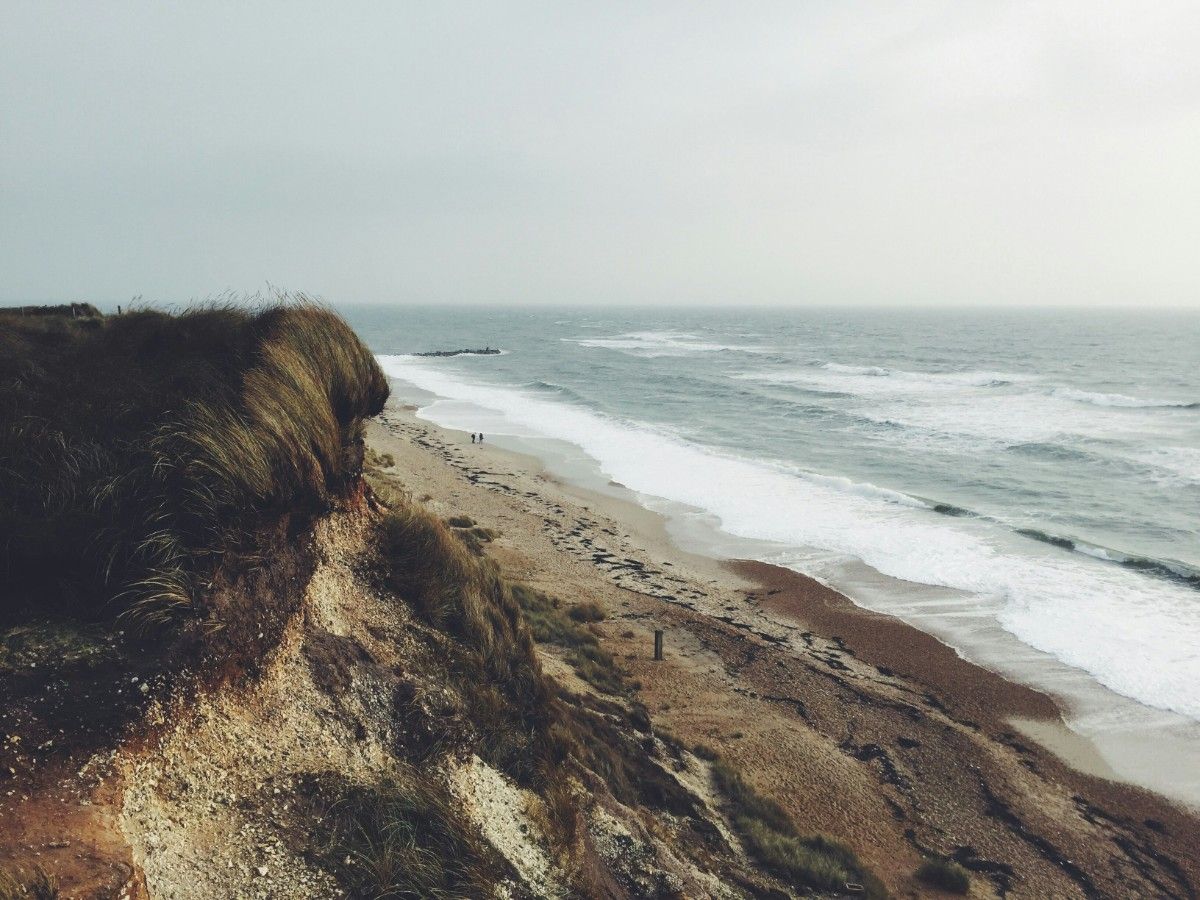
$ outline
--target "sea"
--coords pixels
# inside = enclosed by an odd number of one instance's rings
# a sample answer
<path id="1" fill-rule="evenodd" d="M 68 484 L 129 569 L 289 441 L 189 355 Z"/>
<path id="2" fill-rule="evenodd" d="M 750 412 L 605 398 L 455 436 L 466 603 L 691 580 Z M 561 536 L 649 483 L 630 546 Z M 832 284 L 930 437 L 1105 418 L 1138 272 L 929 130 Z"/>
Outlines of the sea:
<path id="1" fill-rule="evenodd" d="M 553 470 L 590 486 L 618 484 L 640 503 L 664 514 L 684 549 L 758 559 L 799 570 L 840 589 L 856 602 L 897 616 L 951 644 L 961 655 L 1058 696 L 1069 709 L 1068 725 L 1093 740 L 1116 772 L 1139 767 L 1147 734 L 1191 772 L 1171 776 L 1200 798 L 1200 311 L 575 308 L 418 307 L 377 305 L 340 308 L 392 378 L 395 396 L 438 425 L 485 433 L 488 440 L 540 456 Z M 420 352 L 487 347 L 500 354 L 427 357 Z"/>

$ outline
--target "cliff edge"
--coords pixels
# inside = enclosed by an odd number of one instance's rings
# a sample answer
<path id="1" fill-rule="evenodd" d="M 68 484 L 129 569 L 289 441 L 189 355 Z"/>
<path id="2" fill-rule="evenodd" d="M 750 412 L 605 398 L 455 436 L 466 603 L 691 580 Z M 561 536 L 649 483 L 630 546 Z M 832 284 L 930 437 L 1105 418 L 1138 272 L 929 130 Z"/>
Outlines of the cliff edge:
<path id="1" fill-rule="evenodd" d="M 388 386 L 371 355 L 334 313 L 305 302 L 251 310 L 209 307 L 174 315 L 145 311 L 119 316 L 0 316 L 0 565 L 5 586 L 0 608 L 0 897 L 617 897 L 885 895 L 851 849 L 819 836 L 802 836 L 782 809 L 756 793 L 732 770 L 697 757 L 655 725 L 589 627 L 595 612 L 506 579 L 483 551 L 488 531 L 437 516 L 405 490 L 404 474 L 363 448 L 363 422 L 382 408 Z M 573 670 L 553 678 L 543 670 L 534 637 L 567 647 Z"/>

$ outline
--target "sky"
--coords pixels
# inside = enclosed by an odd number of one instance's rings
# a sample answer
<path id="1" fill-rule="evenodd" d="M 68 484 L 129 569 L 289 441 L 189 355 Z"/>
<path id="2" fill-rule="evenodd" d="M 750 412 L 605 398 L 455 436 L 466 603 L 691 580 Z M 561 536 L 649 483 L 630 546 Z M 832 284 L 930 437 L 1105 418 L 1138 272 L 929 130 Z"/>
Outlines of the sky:
<path id="1" fill-rule="evenodd" d="M 1193 2 L 871 2 L 150 3 L 0 0 L 0 303 L 179 301 L 273 286 L 344 302 L 437 303 L 1128 306 L 1200 306 L 1200 5 Z"/>

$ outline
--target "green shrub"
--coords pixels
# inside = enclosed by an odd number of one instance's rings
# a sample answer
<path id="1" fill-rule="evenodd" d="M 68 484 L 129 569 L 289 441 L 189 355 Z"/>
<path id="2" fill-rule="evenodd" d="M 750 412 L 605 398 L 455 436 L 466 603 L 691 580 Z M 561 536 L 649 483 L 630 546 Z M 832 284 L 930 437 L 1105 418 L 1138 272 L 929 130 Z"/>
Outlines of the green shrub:
<path id="1" fill-rule="evenodd" d="M 455 534 L 474 555 L 481 556 L 485 554 L 484 544 L 491 542 L 499 533 L 491 529 L 478 526 L 468 528 L 456 529 Z"/>
<path id="2" fill-rule="evenodd" d="M 516 584 L 511 587 L 512 595 L 520 605 L 535 640 L 540 643 L 552 643 L 564 647 L 572 647 L 586 643 L 595 643 L 597 638 L 580 628 L 565 615 L 558 600 L 524 585 Z"/>
<path id="3" fill-rule="evenodd" d="M 625 694 L 629 689 L 623 677 L 617 669 L 614 657 L 596 644 L 586 644 L 575 647 L 567 653 L 566 658 L 581 678 L 602 692 L 617 695 Z"/>
<path id="4" fill-rule="evenodd" d="M 785 810 L 776 802 L 757 793 L 732 766 L 722 760 L 717 760 L 712 769 L 714 780 L 720 792 L 726 797 L 735 816 L 756 820 L 777 831 L 788 834 L 795 833 L 794 825 Z"/>
<path id="5" fill-rule="evenodd" d="M 365 461 L 367 465 L 376 468 L 391 468 L 395 466 L 395 461 L 394 456 L 390 453 L 380 453 L 368 447 L 365 452 Z"/>
<path id="6" fill-rule="evenodd" d="M 767 867 L 794 884 L 826 891 L 842 890 L 847 883 L 855 881 L 857 877 L 843 865 L 837 854 L 828 853 L 822 848 L 791 835 L 786 835 L 767 827 L 760 820 L 740 818 L 734 821 L 749 851 Z"/>
<path id="7" fill-rule="evenodd" d="M 970 876 L 966 869 L 952 860 L 938 857 L 925 860 L 915 873 L 917 878 L 924 883 L 950 893 L 965 894 L 970 890 Z"/>

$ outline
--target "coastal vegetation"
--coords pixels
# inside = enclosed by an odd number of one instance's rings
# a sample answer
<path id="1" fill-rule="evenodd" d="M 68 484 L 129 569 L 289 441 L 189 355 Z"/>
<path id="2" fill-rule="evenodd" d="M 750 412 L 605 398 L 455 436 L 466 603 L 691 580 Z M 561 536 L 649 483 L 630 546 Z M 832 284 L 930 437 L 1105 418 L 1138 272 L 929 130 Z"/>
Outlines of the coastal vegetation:
<path id="1" fill-rule="evenodd" d="M 580 623 L 589 623 L 602 621 L 606 618 L 606 614 L 603 608 L 596 603 L 591 601 L 576 604 L 570 607 L 568 614 L 571 619 Z"/>
<path id="2" fill-rule="evenodd" d="M 918 880 L 926 884 L 946 892 L 958 894 L 966 894 L 970 888 L 970 876 L 965 868 L 952 860 L 940 857 L 936 857 L 925 860 L 915 873 Z"/>
<path id="3" fill-rule="evenodd" d="M 353 897 L 430 899 L 493 895 L 506 867 L 457 806 L 446 787 L 432 776 L 404 768 L 372 787 L 339 784 L 335 775 L 309 787 L 315 799 L 311 813 L 321 824 L 317 852 Z"/>
<path id="4" fill-rule="evenodd" d="M 456 534 L 475 555 L 482 555 L 485 551 L 484 545 L 495 539 L 499 533 L 495 530 L 477 525 L 474 520 L 466 516 L 451 516 L 446 519 L 447 525 L 454 529 Z"/>
<path id="5" fill-rule="evenodd" d="M 390 504 L 379 525 L 378 542 L 383 563 L 382 577 L 386 586 L 411 603 L 425 622 L 454 638 L 456 645 L 451 671 L 460 684 L 479 738 L 474 744 L 482 757 L 524 784 L 543 774 L 555 751 L 545 737 L 554 718 L 551 687 L 541 672 L 531 634 L 511 589 L 501 577 L 495 562 L 475 556 L 443 521 L 403 493 L 391 493 Z"/>
<path id="6" fill-rule="evenodd" d="M 360 473 L 362 420 L 380 411 L 388 392 L 387 381 L 370 352 L 335 313 L 300 297 L 251 309 L 230 304 L 200 306 L 175 315 L 146 309 L 117 316 L 0 314 L 0 576 L 9 588 L 0 602 L 0 621 L 55 614 L 91 619 L 121 617 L 138 630 L 151 630 L 205 616 L 201 587 L 211 579 L 219 563 L 253 551 L 256 531 L 283 516 L 299 520 L 317 514 Z"/>
<path id="7" fill-rule="evenodd" d="M 575 613 L 580 604 L 565 610 L 560 601 L 545 594 L 522 585 L 513 585 L 512 590 L 529 622 L 535 641 L 557 645 L 564 651 L 564 657 L 581 679 L 602 692 L 614 695 L 623 695 L 632 688 L 619 670 L 612 654 L 602 648 L 595 634 L 581 623 L 598 621 L 604 618 L 603 612 L 594 604 L 587 604 L 583 617 Z"/>
<path id="8" fill-rule="evenodd" d="M 568 869 L 578 864 L 567 858 L 578 849 L 581 809 L 571 784 L 598 780 L 616 800 L 633 808 L 667 812 L 701 824 L 703 815 L 699 801 L 662 768 L 652 747 L 650 716 L 630 694 L 635 685 L 627 682 L 588 624 L 575 620 L 561 602 L 526 585 L 506 581 L 493 560 L 476 556 L 461 539 L 462 529 L 454 529 L 370 466 L 365 475 L 387 507 L 377 529 L 384 586 L 412 605 L 419 618 L 452 639 L 440 647 L 440 660 L 446 667 L 445 681 L 457 698 L 437 723 L 445 732 L 434 737 L 419 761 L 428 766 L 450 747 L 474 754 L 538 794 L 546 837 L 559 851 Z M 574 693 L 560 687 L 543 673 L 534 643 L 553 644 L 582 679 L 601 693 L 598 697 Z"/>
<path id="9" fill-rule="evenodd" d="M 730 763 L 718 758 L 712 764 L 713 780 L 727 803 L 731 820 L 748 851 L 770 870 L 797 887 L 828 891 L 843 891 L 850 885 L 856 885 L 855 892 L 869 898 L 883 898 L 888 895 L 882 884 L 865 867 L 851 849 L 838 841 L 823 835 L 801 835 L 790 816 L 777 802 L 758 793 Z"/>
<path id="10" fill-rule="evenodd" d="M 28 873 L 21 871 L 0 871 L 0 900 L 57 900 L 61 895 L 55 878 L 38 865 Z"/>

